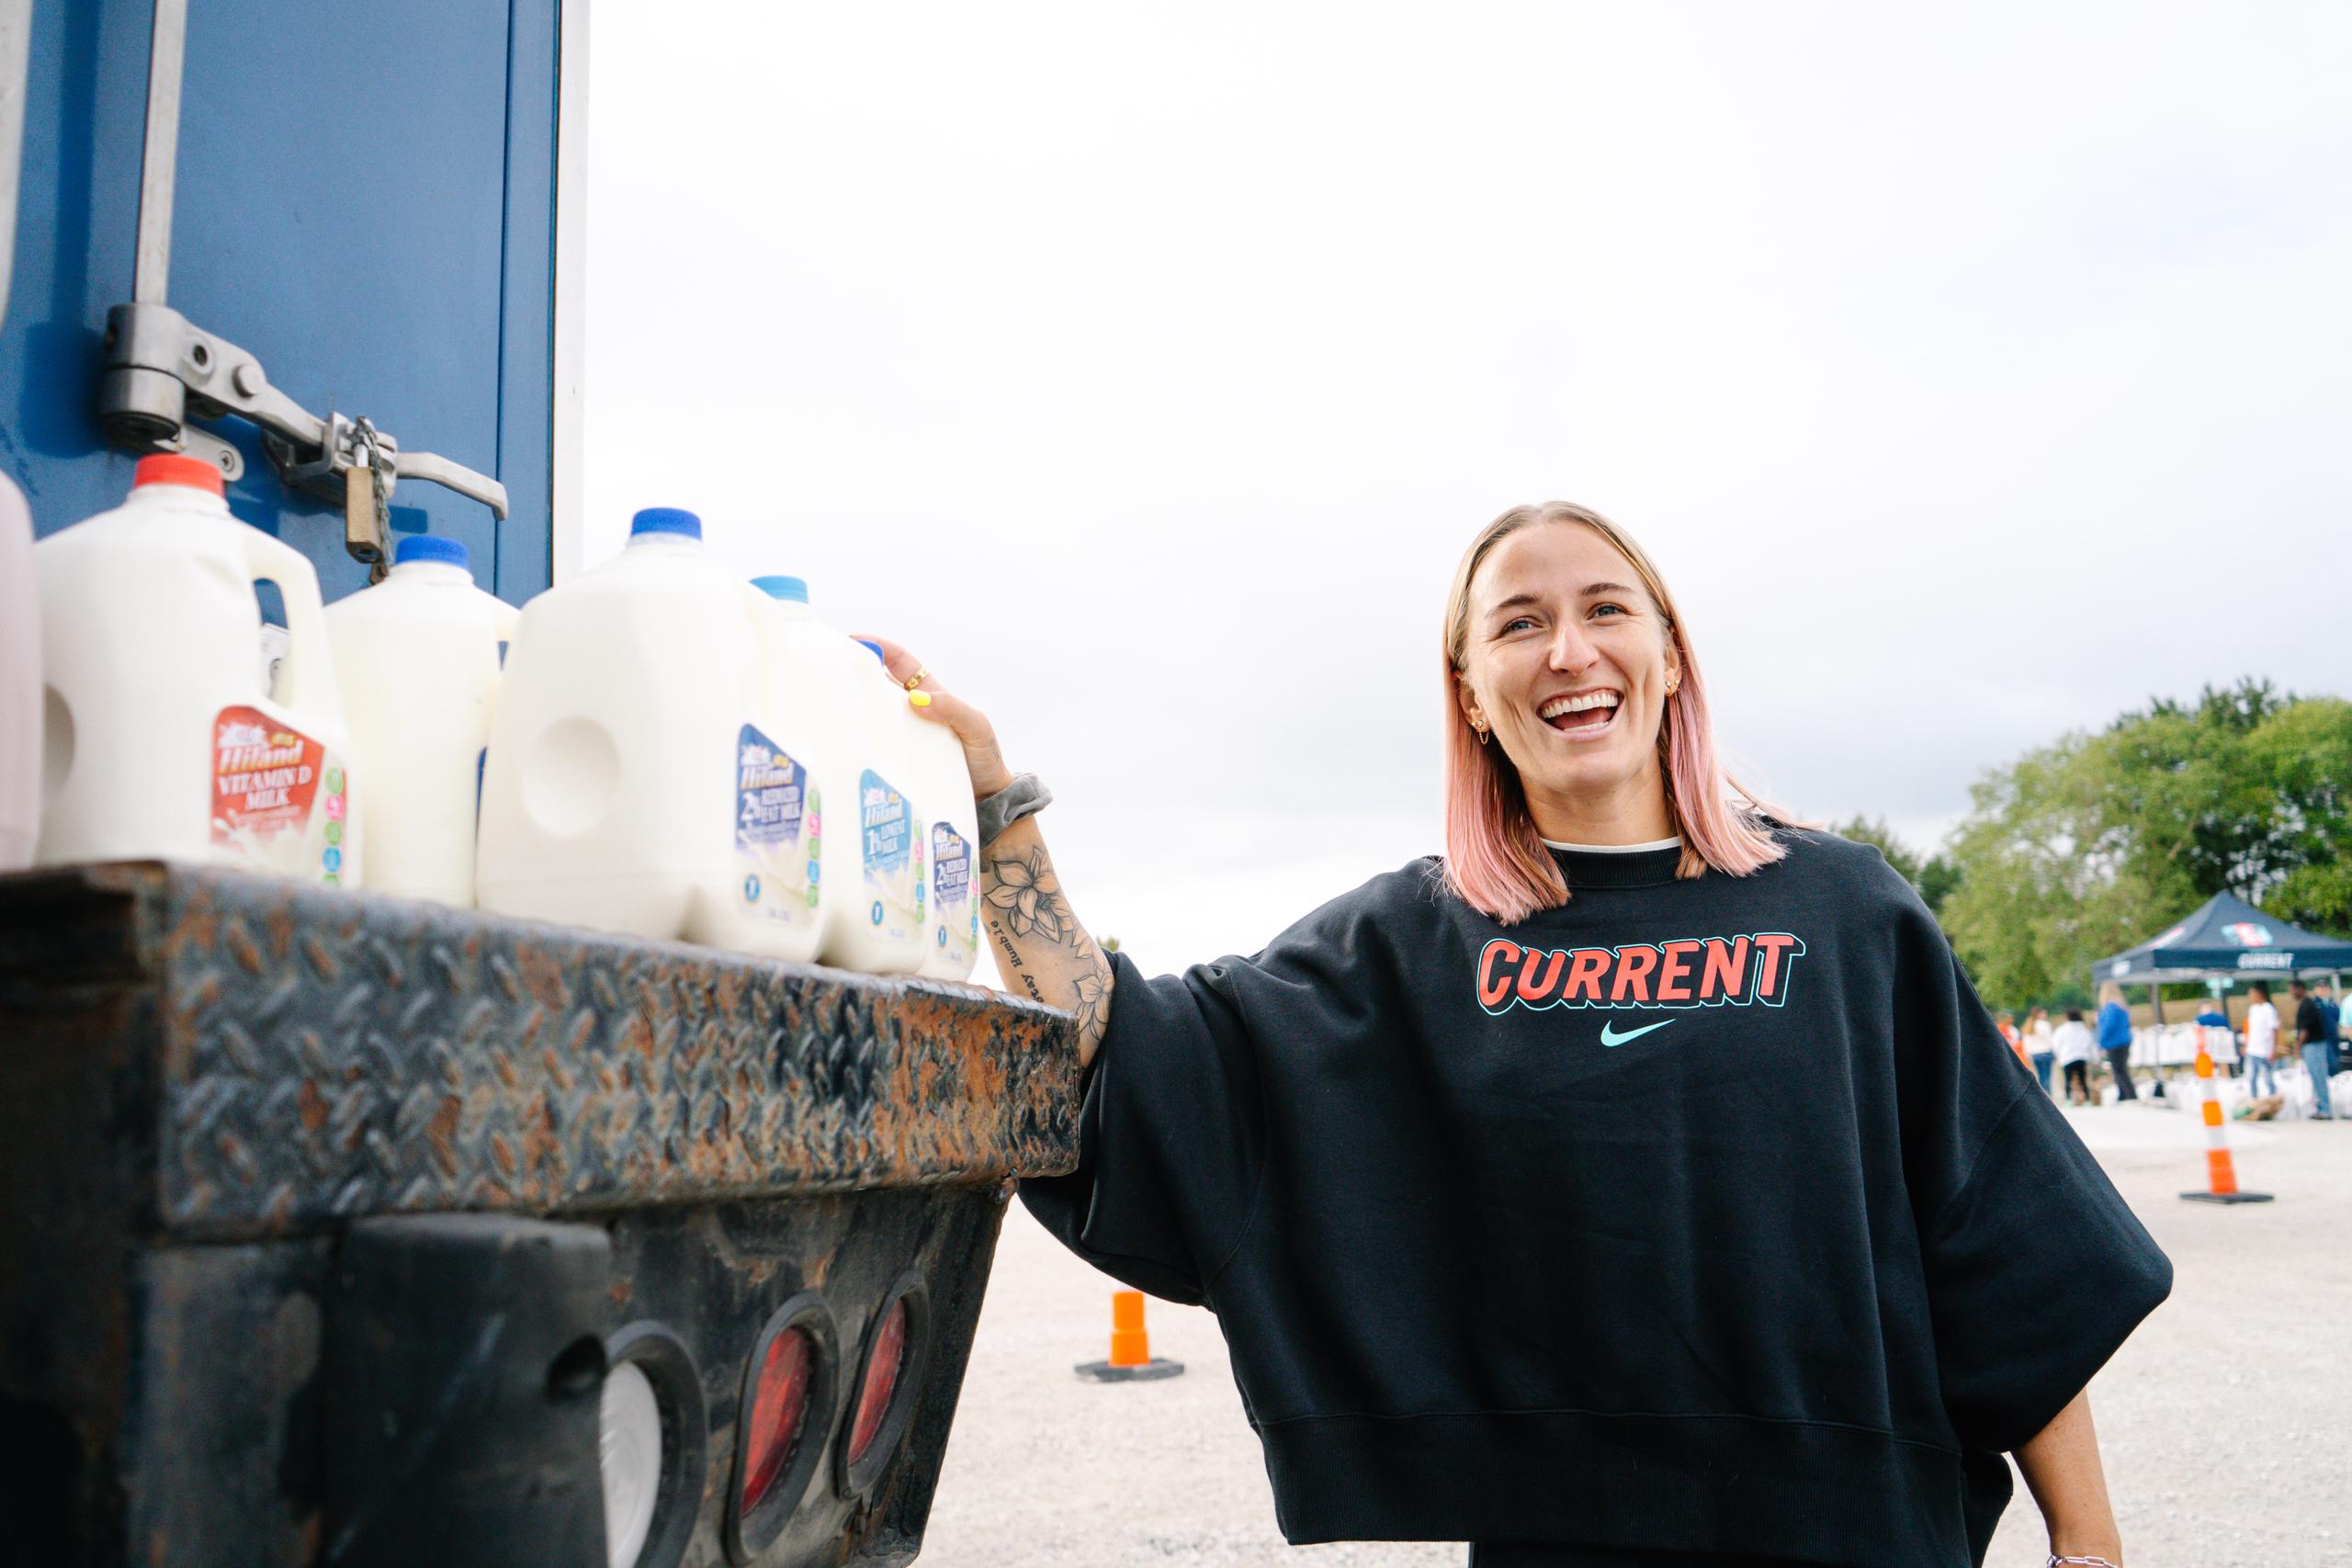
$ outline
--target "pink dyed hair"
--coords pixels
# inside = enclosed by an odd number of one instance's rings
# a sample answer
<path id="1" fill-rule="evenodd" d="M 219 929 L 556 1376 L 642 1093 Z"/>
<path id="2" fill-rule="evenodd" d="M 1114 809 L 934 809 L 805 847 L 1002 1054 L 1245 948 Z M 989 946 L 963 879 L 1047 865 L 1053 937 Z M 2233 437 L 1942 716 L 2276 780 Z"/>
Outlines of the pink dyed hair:
<path id="1" fill-rule="evenodd" d="M 1466 668 L 1471 589 L 1484 559 L 1503 538 L 1526 527 L 1567 523 L 1590 529 L 1626 558 L 1663 617 L 1681 670 L 1679 686 L 1664 705 L 1657 743 L 1668 811 L 1684 843 L 1677 875 L 1693 879 L 1710 868 L 1732 875 L 1747 875 L 1787 853 L 1755 814 L 1782 815 L 1732 779 L 1718 756 L 1701 671 L 1683 622 L 1653 560 L 1629 535 L 1599 513 L 1573 503 L 1555 502 L 1511 508 L 1483 528 L 1461 559 L 1449 593 L 1443 629 L 1445 709 L 1445 883 L 1461 898 L 1507 925 L 1567 902 L 1569 889 L 1529 813 L 1518 772 L 1498 744 L 1481 744 L 1457 700 L 1456 682 Z"/>

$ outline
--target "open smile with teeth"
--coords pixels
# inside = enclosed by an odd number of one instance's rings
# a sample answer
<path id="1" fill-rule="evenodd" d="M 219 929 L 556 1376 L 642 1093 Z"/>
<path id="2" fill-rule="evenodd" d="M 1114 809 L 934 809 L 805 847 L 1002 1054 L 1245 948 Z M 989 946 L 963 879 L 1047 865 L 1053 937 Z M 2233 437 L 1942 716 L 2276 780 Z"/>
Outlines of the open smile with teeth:
<path id="1" fill-rule="evenodd" d="M 1622 701 L 1622 694 L 1612 690 L 1601 690 L 1555 697 L 1540 705 L 1538 716 L 1557 731 L 1582 735 L 1596 734 L 1611 727 Z"/>

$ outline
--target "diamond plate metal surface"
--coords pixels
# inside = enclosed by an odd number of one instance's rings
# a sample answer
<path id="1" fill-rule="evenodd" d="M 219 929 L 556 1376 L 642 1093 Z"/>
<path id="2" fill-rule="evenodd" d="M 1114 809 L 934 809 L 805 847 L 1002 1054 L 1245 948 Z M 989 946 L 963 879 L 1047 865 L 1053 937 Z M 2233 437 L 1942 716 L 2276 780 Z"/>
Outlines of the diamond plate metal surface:
<path id="1" fill-rule="evenodd" d="M 648 942 L 221 872 L 147 866 L 89 869 L 134 893 L 137 952 L 155 1022 L 157 1218 L 185 1235 L 280 1234 L 360 1214 L 449 1209 L 567 1210 L 1001 1179 L 1070 1168 L 1076 1156 L 1076 1055 L 1068 1016 L 981 989 L 764 963 L 678 943 Z"/>
<path id="2" fill-rule="evenodd" d="M 819 1288 L 845 1322 L 864 1321 L 891 1280 L 919 1269 L 939 1314 L 918 1430 L 876 1494 L 854 1505 L 826 1493 L 794 1561 L 905 1562 L 919 1548 L 1012 1176 L 1066 1171 L 1076 1163 L 1078 1064 L 1069 1017 L 981 989 L 761 963 L 678 943 L 645 942 L 190 867 L 127 863 L 0 875 L 0 1400 L 17 1479 L 7 1540 L 43 1562 L 235 1562 L 291 1568 L 316 1561 L 334 1484 L 323 1464 L 322 1313 L 351 1221 L 404 1212 L 497 1209 L 582 1221 L 615 1236 L 614 1319 L 659 1314 L 700 1358 L 718 1445 L 732 1440 L 731 1391 L 765 1314 L 796 1291 Z M 725 1448 L 686 1556 L 719 1564 Z"/>

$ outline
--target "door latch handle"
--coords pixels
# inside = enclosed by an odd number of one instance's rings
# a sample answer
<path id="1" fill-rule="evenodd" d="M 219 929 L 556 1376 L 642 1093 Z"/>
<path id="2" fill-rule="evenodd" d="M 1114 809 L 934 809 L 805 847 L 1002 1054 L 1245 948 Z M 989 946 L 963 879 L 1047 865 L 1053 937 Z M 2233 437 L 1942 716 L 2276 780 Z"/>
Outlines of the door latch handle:
<path id="1" fill-rule="evenodd" d="M 431 452 L 396 451 L 395 476 L 437 484 L 488 506 L 500 522 L 508 516 L 508 497 L 502 482 Z"/>
<path id="2" fill-rule="evenodd" d="M 386 497 L 401 478 L 439 484 L 488 506 L 501 522 L 509 514 L 508 496 L 502 482 L 434 453 L 401 450 L 397 441 L 368 422 L 332 412 L 322 420 L 271 384 L 257 358 L 236 344 L 199 329 L 166 304 L 130 303 L 113 307 L 107 316 L 98 419 L 108 438 L 133 450 L 176 449 L 204 438 L 187 428 L 189 420 L 239 416 L 261 428 L 264 448 L 284 482 L 340 503 L 346 498 L 349 470 L 368 467 L 380 471 Z M 347 540 L 353 557 L 372 565 L 387 551 L 388 539 Z"/>

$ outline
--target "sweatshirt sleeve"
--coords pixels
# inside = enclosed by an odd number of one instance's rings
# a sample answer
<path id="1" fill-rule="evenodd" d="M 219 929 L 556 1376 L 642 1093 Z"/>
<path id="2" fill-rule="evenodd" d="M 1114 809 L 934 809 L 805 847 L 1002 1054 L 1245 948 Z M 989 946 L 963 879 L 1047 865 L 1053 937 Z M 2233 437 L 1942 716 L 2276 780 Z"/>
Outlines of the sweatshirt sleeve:
<path id="1" fill-rule="evenodd" d="M 1079 1167 L 1069 1175 L 1021 1180 L 1019 1195 L 1034 1215 L 1080 1257 L 1128 1284 L 1182 1304 L 1199 1304 L 1246 1227 L 1261 1163 L 1262 1111 L 1250 1040 L 1229 983 L 1239 958 L 1195 966 L 1183 975 L 1146 979 L 1124 953 L 1113 953 L 1114 984 L 1106 1032 L 1081 1080 Z"/>
<path id="2" fill-rule="evenodd" d="M 2170 1292 L 2172 1267 L 2032 1075 L 2007 1048 L 1932 918 L 1916 905 L 1901 922 L 1896 1004 L 1905 1167 L 1918 1223 L 1943 1400 L 1957 1434 L 1972 1447 L 2009 1452 L 2040 1432 L 2086 1385 L 2135 1327 Z"/>

